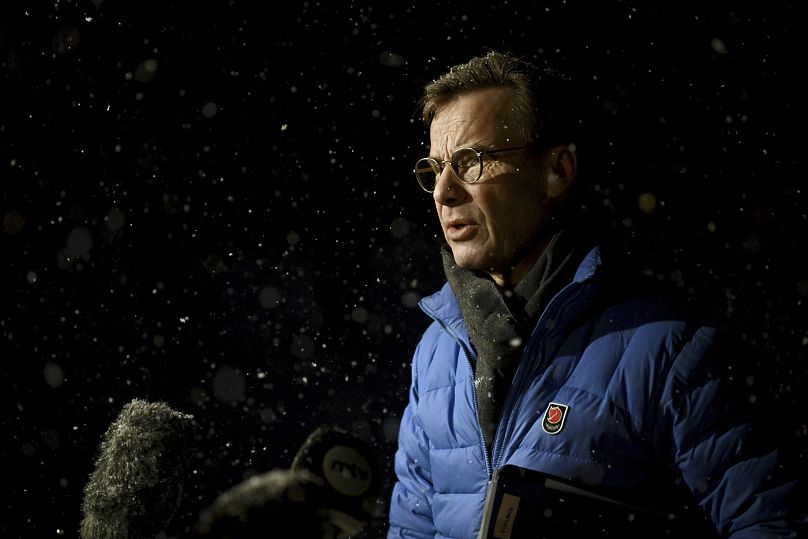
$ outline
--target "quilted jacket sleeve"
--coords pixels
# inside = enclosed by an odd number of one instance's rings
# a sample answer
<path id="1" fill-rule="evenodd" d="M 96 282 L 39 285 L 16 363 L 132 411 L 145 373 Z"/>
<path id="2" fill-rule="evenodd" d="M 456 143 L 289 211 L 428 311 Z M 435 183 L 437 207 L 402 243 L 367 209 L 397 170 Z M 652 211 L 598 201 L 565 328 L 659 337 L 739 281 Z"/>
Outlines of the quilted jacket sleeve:
<path id="1" fill-rule="evenodd" d="M 802 470 L 789 464 L 782 438 L 764 433 L 765 425 L 752 421 L 750 415 L 743 411 L 749 402 L 749 394 L 732 390 L 727 377 L 731 371 L 732 357 L 722 357 L 725 347 L 717 348 L 716 331 L 710 328 L 699 328 L 679 352 L 673 363 L 662 394 L 662 422 L 672 440 L 673 457 L 687 484 L 702 508 L 712 520 L 722 537 L 743 538 L 792 537 L 801 536 L 806 530 L 806 513 L 803 481 L 796 478 Z"/>
<path id="2" fill-rule="evenodd" d="M 395 457 L 395 471 L 397 478 L 392 494 L 390 506 L 388 538 L 434 538 L 435 532 L 432 517 L 432 506 L 433 490 L 427 438 L 418 416 L 419 389 L 418 384 L 418 364 L 419 356 L 422 352 L 422 347 L 419 343 L 412 364 L 412 379 L 409 394 L 409 400 L 402 417 L 399 431 L 398 448 Z"/>

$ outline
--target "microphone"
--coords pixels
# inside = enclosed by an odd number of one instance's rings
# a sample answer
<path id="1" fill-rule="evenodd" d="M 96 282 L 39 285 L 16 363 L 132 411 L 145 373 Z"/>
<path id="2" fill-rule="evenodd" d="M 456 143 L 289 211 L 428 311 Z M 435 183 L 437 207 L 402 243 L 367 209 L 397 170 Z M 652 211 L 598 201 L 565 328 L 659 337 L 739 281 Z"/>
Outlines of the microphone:
<path id="1" fill-rule="evenodd" d="M 287 469 L 274 469 L 245 480 L 222 493 L 201 513 L 194 537 L 203 537 L 207 539 L 262 539 L 294 537 L 304 539 L 336 538 L 337 534 L 325 513 L 321 490 L 315 477 L 305 472 L 297 472 Z"/>
<path id="2" fill-rule="evenodd" d="M 182 493 L 182 481 L 187 477 L 192 460 L 194 427 L 193 416 L 176 411 L 164 403 L 135 399 L 124 406 L 118 417 L 108 428 L 103 437 L 95 467 L 85 488 L 82 505 L 83 517 L 80 530 L 80 539 L 152 539 L 167 527 L 179 507 Z"/>
<path id="3" fill-rule="evenodd" d="M 321 426 L 309 435 L 295 456 L 290 469 L 276 469 L 250 478 L 221 493 L 212 504 L 201 513 L 197 529 L 198 536 L 213 539 L 235 538 L 242 539 L 281 537 L 294 537 L 304 539 L 340 539 L 358 534 L 369 521 L 379 503 L 377 495 L 380 483 L 379 465 L 369 444 L 340 427 Z"/>
<path id="4" fill-rule="evenodd" d="M 319 479 L 323 486 L 325 498 L 334 518 L 342 522 L 343 527 L 360 529 L 373 517 L 379 501 L 377 496 L 380 486 L 380 467 L 374 451 L 368 443 L 344 429 L 334 426 L 320 426 L 308 436 L 293 459 L 291 469 L 297 471 L 307 471 Z"/>

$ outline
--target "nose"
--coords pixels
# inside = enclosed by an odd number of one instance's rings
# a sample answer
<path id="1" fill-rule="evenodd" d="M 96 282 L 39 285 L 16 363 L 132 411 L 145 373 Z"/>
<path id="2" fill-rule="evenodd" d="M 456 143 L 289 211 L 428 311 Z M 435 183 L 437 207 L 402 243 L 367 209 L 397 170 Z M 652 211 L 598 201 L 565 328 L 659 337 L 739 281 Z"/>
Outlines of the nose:
<path id="1" fill-rule="evenodd" d="M 468 196 L 468 193 L 465 188 L 466 184 L 457 179 L 457 178 L 448 163 L 443 169 L 438 179 L 433 192 L 433 197 L 437 204 L 448 206 L 455 206 L 463 203 Z"/>

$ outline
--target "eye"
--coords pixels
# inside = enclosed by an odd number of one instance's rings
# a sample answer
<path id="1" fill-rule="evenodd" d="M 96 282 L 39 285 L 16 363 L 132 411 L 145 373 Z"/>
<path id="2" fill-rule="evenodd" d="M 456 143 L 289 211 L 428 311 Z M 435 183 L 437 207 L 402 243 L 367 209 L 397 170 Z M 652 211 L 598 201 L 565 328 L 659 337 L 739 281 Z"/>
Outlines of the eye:
<path id="1" fill-rule="evenodd" d="M 461 169 L 466 169 L 478 165 L 479 161 L 476 154 L 473 150 L 465 149 L 457 151 L 453 156 L 453 163 L 456 168 Z"/>

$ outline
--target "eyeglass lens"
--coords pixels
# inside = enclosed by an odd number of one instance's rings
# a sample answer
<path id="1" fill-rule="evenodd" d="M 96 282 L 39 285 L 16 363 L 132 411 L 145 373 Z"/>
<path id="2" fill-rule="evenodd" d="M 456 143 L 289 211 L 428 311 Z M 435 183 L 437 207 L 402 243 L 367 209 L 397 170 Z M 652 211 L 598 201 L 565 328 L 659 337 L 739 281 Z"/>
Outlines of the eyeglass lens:
<path id="1" fill-rule="evenodd" d="M 458 179 L 467 183 L 473 183 L 477 181 L 481 175 L 480 160 L 475 150 L 468 148 L 463 148 L 456 151 L 452 156 L 451 163 L 451 167 Z M 443 168 L 443 164 L 432 158 L 423 158 L 416 163 L 415 172 L 417 179 L 423 188 L 428 191 L 434 191 L 437 182 Z"/>

